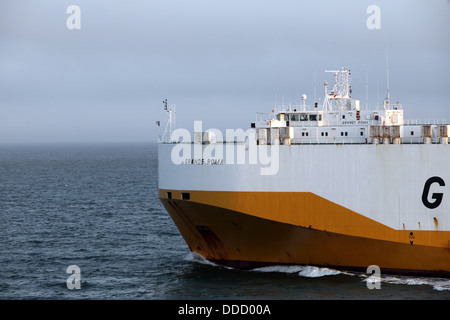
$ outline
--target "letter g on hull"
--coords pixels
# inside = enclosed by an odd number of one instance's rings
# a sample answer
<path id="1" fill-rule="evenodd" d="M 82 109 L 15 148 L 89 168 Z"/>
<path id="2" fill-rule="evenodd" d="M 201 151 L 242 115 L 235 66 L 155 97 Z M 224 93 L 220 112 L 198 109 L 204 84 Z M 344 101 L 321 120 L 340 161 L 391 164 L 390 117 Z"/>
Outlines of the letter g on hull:
<path id="1" fill-rule="evenodd" d="M 430 188 L 432 184 L 437 183 L 441 186 L 445 186 L 445 183 L 443 179 L 439 177 L 435 176 L 430 178 L 425 182 L 425 183 L 422 195 L 422 201 L 425 206 L 430 209 L 434 209 L 438 207 L 441 203 L 443 198 L 443 193 L 432 193 L 431 198 L 435 200 L 431 203 L 428 198 L 430 192 Z"/>

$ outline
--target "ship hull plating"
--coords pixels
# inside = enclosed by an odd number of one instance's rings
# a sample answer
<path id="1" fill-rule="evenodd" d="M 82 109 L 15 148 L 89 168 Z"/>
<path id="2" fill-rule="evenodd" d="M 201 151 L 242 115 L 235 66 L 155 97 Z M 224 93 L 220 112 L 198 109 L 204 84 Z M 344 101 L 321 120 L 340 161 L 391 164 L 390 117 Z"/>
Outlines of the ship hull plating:
<path id="1" fill-rule="evenodd" d="M 383 273 L 450 276 L 450 234 L 449 203 L 450 174 L 447 163 L 450 158 L 449 148 L 445 145 L 344 145 L 280 146 L 278 172 L 273 175 L 260 175 L 260 164 L 235 164 L 208 165 L 207 159 L 197 164 L 188 161 L 175 165 L 171 159 L 172 144 L 159 144 L 159 197 L 191 250 L 214 262 L 243 269 L 269 265 L 294 264 L 322 266 L 365 272 L 370 265 L 378 265 Z"/>

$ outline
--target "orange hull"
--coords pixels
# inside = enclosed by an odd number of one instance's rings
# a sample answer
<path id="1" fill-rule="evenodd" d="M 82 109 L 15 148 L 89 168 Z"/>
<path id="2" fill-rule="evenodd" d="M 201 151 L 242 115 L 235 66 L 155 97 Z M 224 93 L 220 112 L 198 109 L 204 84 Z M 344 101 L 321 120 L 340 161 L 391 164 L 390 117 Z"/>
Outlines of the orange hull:
<path id="1" fill-rule="evenodd" d="M 189 194 L 189 200 L 181 200 L 181 191 L 171 190 L 159 190 L 159 197 L 191 250 L 210 260 L 221 264 L 244 269 L 268 265 L 291 264 L 323 266 L 339 269 L 356 270 L 365 272 L 368 266 L 375 265 L 380 267 L 382 273 L 445 276 L 450 277 L 450 233 L 445 231 L 395 230 L 310 193 L 290 192 L 235 192 L 183 191 Z"/>

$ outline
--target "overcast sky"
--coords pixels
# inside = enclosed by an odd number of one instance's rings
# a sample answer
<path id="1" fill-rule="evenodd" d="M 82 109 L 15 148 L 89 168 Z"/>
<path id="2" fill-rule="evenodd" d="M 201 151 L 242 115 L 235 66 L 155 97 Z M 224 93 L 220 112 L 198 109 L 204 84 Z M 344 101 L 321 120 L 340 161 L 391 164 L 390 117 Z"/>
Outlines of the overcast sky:
<path id="1" fill-rule="evenodd" d="M 333 81 L 323 70 L 347 67 L 352 70 L 353 98 L 359 98 L 364 106 L 366 99 L 366 73 L 369 87 L 368 101 L 371 107 L 386 96 L 386 45 L 389 58 L 391 98 L 403 104 L 406 118 L 450 118 L 450 0 L 337 1 L 333 0 L 300 1 L 296 0 L 128 0 L 70 0 L 0 0 L 0 143 L 31 142 L 73 142 L 156 141 L 158 132 L 155 122 L 160 119 L 163 130 L 167 119 L 162 102 L 165 98 L 177 108 L 177 127 L 192 129 L 194 120 L 203 120 L 203 129 L 247 128 L 254 121 L 256 112 L 270 112 L 275 101 L 296 102 L 302 94 L 307 94 L 309 104 L 313 104 L 316 77 L 316 99 L 323 98 L 323 81 Z M 68 30 L 66 9 L 73 3 L 81 8 L 81 29 Z M 380 7 L 380 29 L 369 29 L 365 23 L 370 16 L 366 11 L 371 4 Z"/>

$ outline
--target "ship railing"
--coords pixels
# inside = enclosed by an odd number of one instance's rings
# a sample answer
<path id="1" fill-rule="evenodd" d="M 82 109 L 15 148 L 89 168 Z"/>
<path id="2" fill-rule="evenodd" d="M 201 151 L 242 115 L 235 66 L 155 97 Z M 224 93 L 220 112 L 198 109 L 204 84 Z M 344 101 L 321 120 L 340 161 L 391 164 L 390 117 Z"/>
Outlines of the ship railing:
<path id="1" fill-rule="evenodd" d="M 274 120 L 276 115 L 277 114 L 273 112 L 271 113 L 257 112 L 256 115 L 256 122 L 265 121 Z"/>
<path id="2" fill-rule="evenodd" d="M 424 138 L 379 138 L 380 139 L 365 137 L 363 138 L 348 138 L 345 140 L 338 138 L 335 140 L 331 138 L 327 139 L 307 139 L 299 140 L 301 139 L 294 140 L 288 143 L 282 142 L 278 144 L 283 145 L 287 144 L 292 145 L 360 145 L 377 144 L 381 145 L 390 144 L 394 145 L 397 144 L 406 144 L 410 145 L 417 144 L 448 144 L 448 138 L 442 137 L 434 137 L 428 140 Z M 272 143 L 268 141 L 267 144 L 269 145 Z"/>
<path id="3" fill-rule="evenodd" d="M 345 139 L 339 138 L 334 139 L 332 138 L 323 139 L 319 138 L 312 138 L 308 139 L 294 139 L 289 143 L 292 145 L 331 145 L 356 144 L 360 145 L 365 144 L 371 144 L 370 139 L 366 138 L 353 138 L 355 139 L 349 138 Z"/>
<path id="4" fill-rule="evenodd" d="M 293 112 L 291 111 L 298 112 L 303 112 L 316 111 L 314 108 L 314 106 L 305 104 L 306 105 L 300 104 L 293 104 L 291 103 L 287 105 L 282 104 L 280 105 L 275 105 L 274 108 L 277 112 Z"/>
<path id="5" fill-rule="evenodd" d="M 381 119 L 377 120 L 372 119 L 368 120 L 361 119 L 361 120 L 348 121 L 342 120 L 332 120 L 310 121 L 290 121 L 291 126 L 301 126 L 307 127 L 321 125 L 334 126 L 347 125 L 351 124 L 360 125 L 362 124 L 367 125 L 376 125 L 381 123 Z M 450 125 L 450 119 L 403 119 L 403 123 L 399 123 L 399 125 Z M 276 112 L 268 113 L 256 112 L 256 122 L 273 120 L 276 119 Z"/>
<path id="6" fill-rule="evenodd" d="M 286 143 L 283 139 L 276 141 L 265 140 L 264 142 L 260 141 L 256 144 L 262 144 L 273 145 L 271 144 L 284 145 L 288 144 L 291 145 L 350 145 L 379 144 L 448 144 L 448 138 L 444 137 L 433 137 L 428 139 L 423 137 L 413 137 L 391 138 L 374 138 L 366 137 L 344 138 L 336 137 L 336 139 L 332 138 L 308 138 L 290 139 L 290 143 Z M 242 141 L 240 140 L 227 140 L 215 142 L 202 141 L 202 145 L 209 144 L 246 144 L 247 140 Z M 194 144 L 194 141 L 160 141 L 165 144 Z"/>
<path id="7" fill-rule="evenodd" d="M 290 121 L 289 124 L 290 127 L 325 127 L 323 126 L 330 127 L 338 127 L 357 126 L 380 125 L 381 120 L 322 120 L 320 121 Z"/>
<path id="8" fill-rule="evenodd" d="M 450 119 L 404 119 L 403 121 L 403 125 L 449 125 L 450 123 Z"/>
<path id="9" fill-rule="evenodd" d="M 261 117 L 255 121 L 257 128 L 278 127 L 286 127 L 284 126 L 293 127 L 336 127 L 359 126 L 366 126 L 381 125 L 382 121 L 380 120 L 319 120 L 297 121 L 282 121 L 271 118 L 265 119 Z M 394 125 L 402 125 L 402 123 L 397 123 Z"/>

